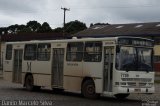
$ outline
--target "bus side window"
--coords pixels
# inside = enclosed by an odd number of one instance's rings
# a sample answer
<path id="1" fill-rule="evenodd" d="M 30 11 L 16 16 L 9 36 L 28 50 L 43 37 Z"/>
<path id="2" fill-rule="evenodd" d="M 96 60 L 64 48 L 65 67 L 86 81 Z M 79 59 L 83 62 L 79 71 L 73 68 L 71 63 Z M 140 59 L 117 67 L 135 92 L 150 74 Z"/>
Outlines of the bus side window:
<path id="1" fill-rule="evenodd" d="M 11 60 L 12 58 L 12 44 L 11 46 L 10 44 L 6 46 L 6 60 Z"/>
<path id="2" fill-rule="evenodd" d="M 36 60 L 37 54 L 37 44 L 26 44 L 25 46 L 24 59 L 25 60 Z"/>
<path id="3" fill-rule="evenodd" d="M 37 60 L 42 61 L 49 61 L 50 59 L 51 45 L 46 43 L 45 44 L 41 43 L 43 44 L 38 44 L 38 49 L 37 56 Z"/>
<path id="4" fill-rule="evenodd" d="M 66 60 L 69 61 L 82 61 L 83 55 L 83 46 L 84 46 L 83 42 L 70 42 L 72 43 L 68 43 L 67 48 L 67 55 Z"/>
<path id="5" fill-rule="evenodd" d="M 101 42 L 95 41 L 97 42 L 86 42 L 85 44 L 84 57 L 84 61 L 87 62 L 101 62 L 102 54 L 102 42 Z"/>

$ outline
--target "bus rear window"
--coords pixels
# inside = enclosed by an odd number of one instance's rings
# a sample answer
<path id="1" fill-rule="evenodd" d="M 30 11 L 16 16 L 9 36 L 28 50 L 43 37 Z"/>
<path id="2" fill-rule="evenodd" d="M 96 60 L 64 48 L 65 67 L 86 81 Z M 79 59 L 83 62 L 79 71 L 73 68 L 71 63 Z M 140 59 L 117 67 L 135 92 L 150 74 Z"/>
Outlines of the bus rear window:
<path id="1" fill-rule="evenodd" d="M 36 60 L 37 48 L 37 44 L 26 44 L 25 46 L 24 59 L 25 60 Z"/>
<path id="2" fill-rule="evenodd" d="M 85 45 L 84 60 L 86 62 L 101 62 L 102 54 L 102 42 L 86 42 Z"/>
<path id="3" fill-rule="evenodd" d="M 6 48 L 6 60 L 11 60 L 12 58 L 12 45 L 7 45 Z"/>

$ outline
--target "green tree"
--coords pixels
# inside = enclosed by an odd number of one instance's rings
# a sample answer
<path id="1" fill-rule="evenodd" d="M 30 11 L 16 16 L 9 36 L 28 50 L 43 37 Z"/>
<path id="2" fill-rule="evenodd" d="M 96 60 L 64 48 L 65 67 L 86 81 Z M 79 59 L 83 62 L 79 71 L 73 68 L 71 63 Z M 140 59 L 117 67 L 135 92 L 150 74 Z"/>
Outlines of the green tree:
<path id="1" fill-rule="evenodd" d="M 52 30 L 50 26 L 47 22 L 44 22 L 37 32 L 44 33 L 48 32 L 52 32 Z"/>
<path id="2" fill-rule="evenodd" d="M 22 30 L 26 28 L 26 26 L 24 25 L 19 25 L 18 30 L 17 32 L 21 32 Z"/>
<path id="3" fill-rule="evenodd" d="M 8 29 L 8 33 L 12 34 L 16 34 L 17 33 L 19 29 L 19 25 L 17 24 L 13 25 L 11 25 L 6 29 Z"/>
<path id="4" fill-rule="evenodd" d="M 37 32 L 41 26 L 41 24 L 39 22 L 35 21 L 29 21 L 26 26 L 28 28 L 33 32 Z"/>
<path id="5" fill-rule="evenodd" d="M 5 32 L 7 32 L 5 27 L 1 27 L 0 30 L 0 35 L 5 34 L 7 33 Z"/>
<path id="6" fill-rule="evenodd" d="M 65 32 L 70 33 L 68 34 L 73 34 L 78 32 L 87 28 L 86 24 L 77 20 L 69 22 L 65 25 Z"/>
<path id="7" fill-rule="evenodd" d="M 53 32 L 58 33 L 62 33 L 63 31 L 64 30 L 60 27 L 53 29 Z"/>
<path id="8" fill-rule="evenodd" d="M 12 25 L 8 27 L 1 27 L 0 30 L 0 34 L 10 34 L 25 33 L 38 33 L 36 32 L 45 33 L 52 32 L 61 33 L 63 32 L 63 28 L 59 27 L 52 30 L 52 29 L 48 23 L 46 22 L 45 22 L 41 25 L 39 22 L 35 21 L 30 21 L 25 25 L 17 25 L 19 24 Z M 85 23 L 81 22 L 77 20 L 73 21 L 66 23 L 65 28 L 65 32 L 69 34 L 73 34 L 78 32 L 87 28 Z"/>
<path id="9" fill-rule="evenodd" d="M 16 25 L 12 25 L 8 27 L 7 28 L 7 33 L 11 34 L 15 34 L 23 32 L 31 32 L 31 29 L 26 27 L 25 25 L 21 25 L 15 24 Z M 27 30 L 26 31 L 26 29 L 27 29 Z"/>
<path id="10" fill-rule="evenodd" d="M 90 27 L 94 26 L 93 22 L 92 24 L 91 22 Z"/>
<path id="11" fill-rule="evenodd" d="M 21 29 L 18 33 L 30 33 L 34 31 L 30 31 L 32 30 L 28 27 L 25 27 Z"/>
<path id="12" fill-rule="evenodd" d="M 8 34 L 8 27 L 1 27 L 0 30 L 0 34 L 3 35 L 4 34 Z"/>

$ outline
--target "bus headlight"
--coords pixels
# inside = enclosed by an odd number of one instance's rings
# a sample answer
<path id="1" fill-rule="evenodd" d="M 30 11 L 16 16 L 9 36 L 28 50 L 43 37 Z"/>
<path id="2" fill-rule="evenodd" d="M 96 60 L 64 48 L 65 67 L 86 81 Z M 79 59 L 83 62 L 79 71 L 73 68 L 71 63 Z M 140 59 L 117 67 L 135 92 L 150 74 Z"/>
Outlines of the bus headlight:
<path id="1" fill-rule="evenodd" d="M 121 82 L 120 85 L 125 86 L 126 84 L 126 82 Z"/>
<path id="2" fill-rule="evenodd" d="M 125 82 L 115 82 L 116 87 L 117 86 L 121 85 L 122 86 L 126 86 L 128 84 Z"/>

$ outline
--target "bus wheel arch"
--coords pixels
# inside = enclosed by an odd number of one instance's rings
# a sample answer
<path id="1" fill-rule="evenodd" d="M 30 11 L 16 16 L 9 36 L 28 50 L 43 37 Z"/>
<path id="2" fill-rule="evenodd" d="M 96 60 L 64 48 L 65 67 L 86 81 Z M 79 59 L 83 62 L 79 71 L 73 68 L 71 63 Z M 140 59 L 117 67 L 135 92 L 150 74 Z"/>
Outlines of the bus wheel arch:
<path id="1" fill-rule="evenodd" d="M 23 78 L 24 82 L 23 86 L 26 87 L 26 80 L 27 76 L 31 75 L 32 77 L 32 73 L 26 73 L 24 79 Z"/>
<path id="2" fill-rule="evenodd" d="M 25 76 L 24 85 L 28 91 L 33 91 L 34 87 L 34 79 L 32 74 L 31 73 L 27 73 Z"/>
<path id="3" fill-rule="evenodd" d="M 89 98 L 94 99 L 98 97 L 99 96 L 96 92 L 95 84 L 94 80 L 90 77 L 85 77 L 82 81 L 81 88 L 81 92 L 83 96 Z"/>

